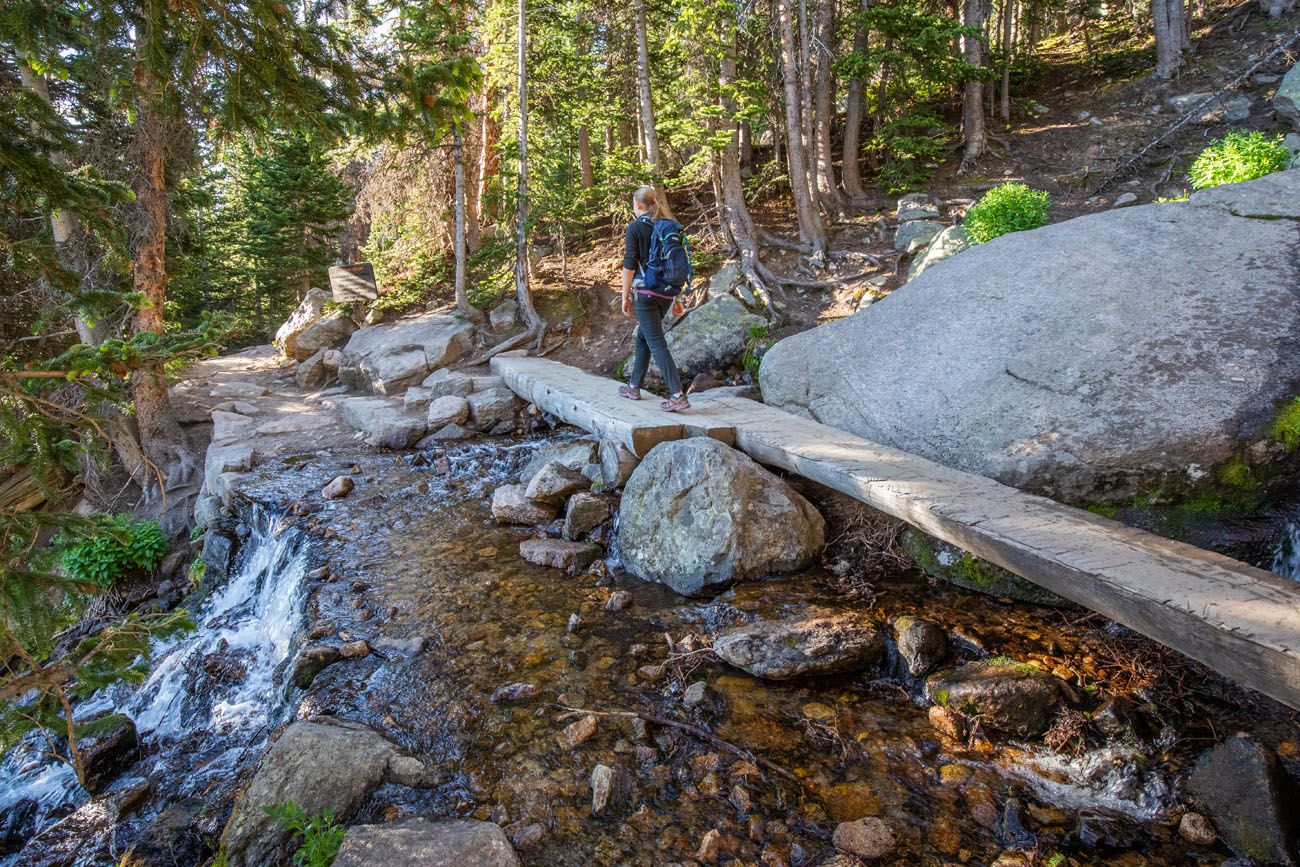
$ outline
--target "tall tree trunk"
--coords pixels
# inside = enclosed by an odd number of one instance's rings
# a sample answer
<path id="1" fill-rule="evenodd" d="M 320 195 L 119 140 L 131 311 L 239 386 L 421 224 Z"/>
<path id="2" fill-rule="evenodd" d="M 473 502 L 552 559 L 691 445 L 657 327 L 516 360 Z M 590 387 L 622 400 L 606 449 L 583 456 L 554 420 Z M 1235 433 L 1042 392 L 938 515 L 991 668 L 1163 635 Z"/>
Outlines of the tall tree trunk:
<path id="1" fill-rule="evenodd" d="M 816 105 L 815 133 L 816 143 L 816 184 L 821 207 L 835 219 L 842 219 L 845 213 L 846 203 L 836 180 L 833 165 L 832 128 L 835 117 L 834 80 L 832 65 L 832 48 L 835 44 L 834 27 L 835 0 L 820 0 L 817 23 L 817 41 L 821 44 L 818 48 L 815 79 Z"/>
<path id="2" fill-rule="evenodd" d="M 738 130 L 738 155 L 742 178 L 746 172 L 751 172 L 753 164 L 753 131 L 751 123 L 747 120 L 740 120 Z"/>
<path id="3" fill-rule="evenodd" d="M 1155 77 L 1162 79 L 1172 79 L 1177 73 L 1181 64 L 1182 29 L 1181 22 L 1181 0 L 1151 0 L 1151 8 L 1157 55 L 1157 63 L 1154 73 Z"/>
<path id="4" fill-rule="evenodd" d="M 776 0 L 781 47 L 785 104 L 786 136 L 790 179 L 801 241 L 812 248 L 814 262 L 819 265 L 824 264 L 828 245 L 826 231 L 820 216 L 814 205 L 808 179 L 807 165 L 802 133 L 801 88 L 798 76 L 797 56 L 794 37 L 794 12 L 791 0 Z"/>
<path id="5" fill-rule="evenodd" d="M 808 0 L 798 0 L 798 27 L 797 42 L 799 54 L 798 79 L 800 87 L 800 131 L 807 177 L 807 188 L 814 210 L 821 214 L 822 210 L 816 175 L 817 157 L 817 141 L 814 128 L 815 122 L 815 81 L 816 77 L 815 60 L 811 45 L 813 34 L 808 12 Z"/>
<path id="6" fill-rule="evenodd" d="M 135 196 L 132 254 L 133 289 L 144 301 L 135 313 L 132 325 L 133 334 L 151 333 L 161 336 L 165 329 L 164 315 L 168 274 L 166 268 L 166 235 L 169 204 L 166 186 L 166 122 L 157 110 L 157 99 L 146 75 L 140 85 L 145 95 L 138 102 L 135 129 L 137 167 L 133 185 Z M 132 374 L 131 394 L 142 451 L 162 477 L 161 486 L 164 492 L 191 479 L 196 464 L 172 410 L 162 364 L 155 361 Z M 147 492 L 153 489 L 151 479 L 158 482 L 158 477 L 148 472 L 140 481 Z"/>
<path id="7" fill-rule="evenodd" d="M 455 297 L 458 311 L 470 321 L 481 325 L 485 320 L 484 313 L 469 302 L 466 283 L 468 253 L 466 231 L 468 214 L 465 163 L 463 138 L 458 129 L 453 135 L 455 222 L 453 243 L 455 268 L 454 277 Z"/>
<path id="8" fill-rule="evenodd" d="M 493 94 L 485 89 L 484 98 L 484 107 L 481 124 L 480 158 L 478 168 L 477 200 L 481 217 L 494 221 L 499 217 L 496 205 L 497 199 L 489 196 L 489 184 L 498 171 L 498 157 L 497 148 L 500 132 L 500 127 L 491 109 Z"/>
<path id="9" fill-rule="evenodd" d="M 1002 59 L 1000 105 L 1000 116 L 1003 124 L 1009 124 L 1011 115 L 1010 86 L 1010 77 L 1013 48 L 1013 21 L 1015 13 L 1015 0 L 1003 0 L 1001 27 L 1002 35 Z"/>
<path id="10" fill-rule="evenodd" d="M 854 76 L 849 82 L 846 97 L 847 101 L 842 163 L 842 183 L 845 193 L 852 199 L 863 198 L 865 194 L 861 180 L 859 151 L 862 117 L 865 104 L 865 82 L 861 76 Z M 869 32 L 864 19 L 872 0 L 860 0 L 858 20 L 855 25 L 853 50 L 856 55 L 864 56 L 868 48 Z"/>
<path id="11" fill-rule="evenodd" d="M 527 87 L 528 83 L 527 64 L 526 0 L 517 0 L 517 29 L 518 136 L 519 166 L 517 192 L 517 210 L 515 278 L 517 299 L 524 321 L 532 332 L 536 333 L 539 347 L 544 334 L 544 322 L 535 308 L 528 282 L 527 220 L 528 215 L 527 196 L 528 171 L 527 152 Z"/>
<path id="12" fill-rule="evenodd" d="M 582 188 L 589 191 L 594 185 L 594 176 L 590 144 L 590 138 L 588 126 L 584 124 L 578 128 L 579 156 Z"/>
<path id="13" fill-rule="evenodd" d="M 962 171 L 968 170 L 982 154 L 986 145 L 986 139 L 983 80 L 973 76 L 964 84 L 963 125 L 965 144 L 961 166 Z M 987 0 L 964 0 L 962 25 L 976 32 L 983 32 L 988 13 Z M 983 46 L 980 37 L 968 34 L 962 37 L 963 54 L 968 64 L 976 69 L 983 68 Z"/>
<path id="14" fill-rule="evenodd" d="M 659 216 L 671 218 L 672 214 L 662 180 L 662 167 L 650 81 L 645 0 L 634 0 L 637 50 L 637 80 L 642 132 L 647 162 L 650 168 L 656 192 Z"/>

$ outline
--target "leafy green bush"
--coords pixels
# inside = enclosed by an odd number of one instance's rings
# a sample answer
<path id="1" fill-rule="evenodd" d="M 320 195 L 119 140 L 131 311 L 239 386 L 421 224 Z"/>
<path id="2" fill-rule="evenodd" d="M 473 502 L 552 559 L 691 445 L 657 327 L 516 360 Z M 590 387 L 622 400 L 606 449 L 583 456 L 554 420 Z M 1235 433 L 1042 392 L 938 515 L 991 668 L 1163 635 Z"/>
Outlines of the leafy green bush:
<path id="1" fill-rule="evenodd" d="M 1257 131 L 1248 133 L 1242 130 L 1232 130 L 1221 139 L 1213 142 L 1200 153 L 1189 170 L 1189 180 L 1193 188 L 1200 189 L 1256 179 L 1286 168 L 1291 155 L 1284 144 L 1282 135 L 1267 136 Z"/>
<path id="2" fill-rule="evenodd" d="M 337 822 L 330 810 L 310 816 L 299 806 L 291 802 L 283 802 L 267 809 L 267 813 L 283 828 L 302 841 L 293 856 L 293 863 L 299 867 L 330 867 L 338 852 L 347 829 Z"/>
<path id="3" fill-rule="evenodd" d="M 968 212 L 963 224 L 973 242 L 978 244 L 1009 233 L 1039 228 L 1047 223 L 1051 197 L 1046 192 L 1032 189 L 1023 184 L 1009 183 L 989 190 Z"/>
<path id="4" fill-rule="evenodd" d="M 167 540 L 156 521 L 136 521 L 129 515 L 102 516 L 97 522 L 98 529 L 88 536 L 75 540 L 62 540 L 60 561 L 69 576 L 75 580 L 93 583 L 108 588 L 127 576 L 154 569 L 166 554 Z"/>

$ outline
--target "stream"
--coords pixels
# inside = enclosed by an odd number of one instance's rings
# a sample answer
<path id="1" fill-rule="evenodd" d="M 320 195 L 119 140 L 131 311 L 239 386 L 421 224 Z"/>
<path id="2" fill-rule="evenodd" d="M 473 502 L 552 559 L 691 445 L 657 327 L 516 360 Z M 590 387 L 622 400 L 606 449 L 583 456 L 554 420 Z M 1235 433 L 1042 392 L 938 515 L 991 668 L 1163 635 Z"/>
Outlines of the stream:
<path id="1" fill-rule="evenodd" d="M 765 683 L 710 658 L 705 637 L 719 627 L 816 605 L 861 608 L 884 620 L 900 613 L 923 613 L 968 640 L 964 654 L 1003 653 L 1055 665 L 1063 658 L 1099 656 L 1123 635 L 1048 609 L 1008 604 L 904 572 L 880 579 L 875 606 L 845 600 L 817 569 L 783 579 L 742 584 L 715 599 L 688 599 L 610 568 L 572 577 L 521 561 L 517 545 L 536 531 L 495 525 L 486 506 L 494 487 L 511 480 L 538 445 L 575 435 L 488 440 L 402 455 L 334 452 L 288 458 L 256 469 L 244 486 L 243 543 L 231 580 L 210 590 L 195 609 L 198 630 L 156 647 L 153 670 L 140 686 L 110 689 L 77 709 L 79 719 L 114 709 L 136 720 L 144 756 L 102 795 L 90 800 L 66 765 L 47 761 L 35 736 L 5 756 L 0 783 L 0 830 L 8 847 L 0 865 L 113 865 L 130 846 L 189 853 L 170 863 L 203 863 L 278 725 L 325 714 L 368 724 L 442 774 L 434 789 L 382 785 L 356 822 L 385 821 L 407 815 L 466 816 L 498 822 L 512 835 L 531 828 L 520 858 L 536 865 L 656 865 L 690 859 L 708 831 L 720 830 L 726 856 L 759 864 L 814 865 L 835 852 L 829 840 L 836 823 L 874 814 L 888 820 L 898 840 L 896 863 L 993 863 L 1005 853 L 1069 853 L 1076 864 L 1185 864 L 1204 859 L 1170 827 L 1179 774 L 1197 732 L 1166 727 L 1144 738 L 1065 755 L 1034 744 L 956 742 L 935 732 L 914 684 L 873 673 Z M 688 721 L 786 768 L 802 781 L 802 790 L 684 731 L 601 717 L 596 735 L 572 749 L 558 742 L 566 708 L 641 711 Z M 303 691 L 290 684 L 291 662 L 301 646 L 366 638 L 375 652 L 330 665 Z M 588 778 L 597 762 L 626 771 L 633 794 L 625 806 L 602 818 L 591 817 Z M 491 703 L 493 690 L 521 680 L 540 686 L 541 699 L 517 705 Z M 349 471 L 357 488 L 346 500 L 321 501 L 321 485 Z M 688 684 L 707 680 L 711 699 L 688 708 L 682 700 Z M 1208 705 L 1211 726 L 1238 724 L 1229 705 Z M 633 597 L 626 610 L 605 610 L 619 589 Z M 1296 567 L 1295 528 L 1287 568 Z"/>

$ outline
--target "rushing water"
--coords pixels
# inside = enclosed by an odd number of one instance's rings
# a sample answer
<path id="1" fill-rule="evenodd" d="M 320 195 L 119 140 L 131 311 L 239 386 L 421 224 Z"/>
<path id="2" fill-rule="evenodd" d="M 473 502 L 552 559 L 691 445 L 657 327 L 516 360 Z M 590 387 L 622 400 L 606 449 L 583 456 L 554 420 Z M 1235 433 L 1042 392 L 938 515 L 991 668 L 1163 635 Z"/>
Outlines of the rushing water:
<path id="1" fill-rule="evenodd" d="M 123 712 L 135 720 L 145 757 L 142 766 L 128 773 L 127 782 L 143 777 L 167 781 L 166 800 L 173 801 L 207 792 L 233 775 L 245 757 L 257 758 L 270 728 L 283 717 L 286 662 L 302 619 L 306 559 L 302 536 L 268 513 L 256 512 L 235 576 L 205 599 L 196 617 L 197 630 L 153 647 L 154 664 L 145 682 L 136 688 L 116 687 L 77 708 L 78 719 L 106 711 Z M 82 808 L 87 799 L 68 764 L 46 760 L 39 752 L 44 742 L 33 736 L 5 759 L 0 787 L 0 814 L 20 803 L 30 833 L 42 831 L 54 821 Z M 0 864 L 22 864 L 18 854 Z"/>
<path id="2" fill-rule="evenodd" d="M 1271 569 L 1275 574 L 1295 580 L 1300 582 L 1300 519 L 1293 518 L 1286 522 L 1282 539 L 1278 546 Z"/>

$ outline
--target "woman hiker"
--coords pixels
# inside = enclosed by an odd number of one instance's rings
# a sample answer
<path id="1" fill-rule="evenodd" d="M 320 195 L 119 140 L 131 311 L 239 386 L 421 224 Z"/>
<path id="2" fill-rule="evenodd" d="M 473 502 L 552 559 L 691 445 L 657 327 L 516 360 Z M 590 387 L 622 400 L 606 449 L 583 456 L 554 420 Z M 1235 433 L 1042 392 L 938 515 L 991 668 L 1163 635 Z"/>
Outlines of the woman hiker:
<path id="1" fill-rule="evenodd" d="M 640 400 L 640 388 L 647 373 L 651 356 L 657 364 L 669 392 L 669 397 L 659 405 L 665 412 L 675 412 L 689 408 L 689 403 L 682 385 L 680 373 L 668 349 L 663 324 L 664 316 L 671 311 L 676 316 L 681 316 L 685 309 L 679 297 L 646 290 L 643 279 L 648 262 L 658 206 L 654 186 L 642 186 L 633 193 L 632 205 L 635 217 L 626 229 L 622 276 L 622 313 L 632 317 L 634 309 L 636 319 L 634 363 L 628 383 L 619 388 L 619 395 L 632 400 Z"/>

